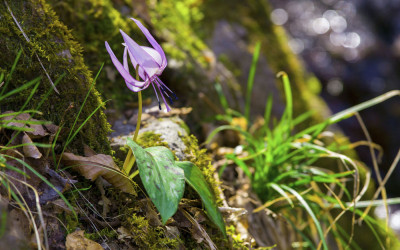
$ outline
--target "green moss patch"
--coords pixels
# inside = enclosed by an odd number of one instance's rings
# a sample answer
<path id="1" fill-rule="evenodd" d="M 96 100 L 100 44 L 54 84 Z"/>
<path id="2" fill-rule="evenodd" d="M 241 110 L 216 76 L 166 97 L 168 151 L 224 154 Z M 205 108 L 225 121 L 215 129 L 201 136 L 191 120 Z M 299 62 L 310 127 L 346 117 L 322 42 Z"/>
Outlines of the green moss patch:
<path id="1" fill-rule="evenodd" d="M 28 42 L 14 21 L 5 4 L 0 4 L 0 47 L 4 48 L 0 56 L 1 63 L 0 72 L 8 74 L 19 50 L 24 50 L 6 91 L 12 90 L 37 77 L 41 76 L 41 83 L 37 91 L 28 105 L 27 109 L 36 107 L 44 98 L 46 94 L 52 87 L 45 72 L 37 59 L 38 56 L 51 79 L 55 82 L 62 74 L 66 74 L 57 87 L 60 93 L 58 96 L 53 90 L 48 99 L 44 101 L 40 109 L 43 113 L 43 119 L 62 125 L 67 129 L 71 128 L 73 123 L 93 80 L 92 75 L 84 63 L 82 55 L 82 48 L 74 38 L 71 32 L 58 18 L 50 6 L 43 0 L 31 0 L 27 1 L 7 1 L 11 10 L 31 42 Z M 99 110 L 90 118 L 71 147 L 78 150 L 82 149 L 83 143 L 87 144 L 97 152 L 110 153 L 110 146 L 106 136 L 110 129 L 103 112 Z M 98 106 L 105 108 L 98 91 L 92 89 L 77 123 L 76 130 Z M 28 89 L 15 96 L 8 98 L 6 105 L 2 105 L 2 111 L 10 110 L 22 106 L 32 89 Z M 62 136 L 58 139 L 61 141 L 66 138 Z M 96 70 L 100 68 L 100 62 Z"/>

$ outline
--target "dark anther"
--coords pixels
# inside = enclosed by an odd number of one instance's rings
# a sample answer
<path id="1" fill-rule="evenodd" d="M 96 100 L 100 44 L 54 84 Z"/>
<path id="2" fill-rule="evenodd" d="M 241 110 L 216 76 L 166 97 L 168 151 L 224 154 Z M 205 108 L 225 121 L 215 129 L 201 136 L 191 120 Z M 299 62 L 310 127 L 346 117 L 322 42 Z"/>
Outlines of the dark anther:
<path id="1" fill-rule="evenodd" d="M 159 102 L 159 110 L 161 110 L 161 105 L 159 100 L 158 104 Z"/>
<path id="2" fill-rule="evenodd" d="M 173 101 L 171 97 L 168 97 L 171 105 L 173 105 Z"/>
<path id="3" fill-rule="evenodd" d="M 175 100 L 178 100 L 178 98 L 175 93 L 172 93 L 172 95 L 173 95 Z"/>

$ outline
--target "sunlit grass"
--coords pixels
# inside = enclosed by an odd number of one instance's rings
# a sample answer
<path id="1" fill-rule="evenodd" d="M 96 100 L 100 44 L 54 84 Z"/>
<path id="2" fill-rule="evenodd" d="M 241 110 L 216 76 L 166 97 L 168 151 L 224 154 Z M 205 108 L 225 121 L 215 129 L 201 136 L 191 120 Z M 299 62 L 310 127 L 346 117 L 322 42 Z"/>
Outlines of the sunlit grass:
<path id="1" fill-rule="evenodd" d="M 364 200 L 361 207 L 357 205 L 364 196 L 370 184 L 370 173 L 361 174 L 364 167 L 360 162 L 347 156 L 343 152 L 348 149 L 363 145 L 369 146 L 373 159 L 375 171 L 378 171 L 377 162 L 374 149 L 380 147 L 372 142 L 361 119 L 359 121 L 363 130 L 367 137 L 367 141 L 353 144 L 344 144 L 338 140 L 334 134 L 326 130 L 331 125 L 355 115 L 359 117 L 358 112 L 385 101 L 390 98 L 400 95 L 400 91 L 394 90 L 333 115 L 323 122 L 309 127 L 301 131 L 296 130 L 296 126 L 310 118 L 311 111 L 293 118 L 293 104 L 292 93 L 288 76 L 283 72 L 278 73 L 278 77 L 282 78 L 286 102 L 286 107 L 279 121 L 271 115 L 273 99 L 271 95 L 267 100 L 262 122 L 252 123 L 250 116 L 251 93 L 253 84 L 256 64 L 260 47 L 256 47 L 250 72 L 249 77 L 244 113 L 230 109 L 221 87 L 217 82 L 216 87 L 221 104 L 225 110 L 225 114 L 216 116 L 219 120 L 223 120 L 229 124 L 220 126 L 209 135 L 207 142 L 211 142 L 215 135 L 224 130 L 232 130 L 237 132 L 242 139 L 243 154 L 230 153 L 225 155 L 226 159 L 231 161 L 244 171 L 251 182 L 252 189 L 265 204 L 253 212 L 259 212 L 266 209 L 282 214 L 287 220 L 293 229 L 302 237 L 303 243 L 312 249 L 329 249 L 327 239 L 330 234 L 336 242 L 336 246 L 340 249 L 350 247 L 356 249 L 361 249 L 353 239 L 356 216 L 359 216 L 358 222 L 364 221 L 369 227 L 381 247 L 390 246 L 389 235 L 386 236 L 386 244 L 377 231 L 388 232 L 388 227 L 381 228 L 374 217 L 370 216 L 369 209 L 378 204 L 387 204 L 386 194 L 384 186 L 399 160 L 396 158 L 389 172 L 383 180 L 378 178 L 378 187 L 373 198 L 365 210 L 360 209 L 366 206 Z M 346 212 L 351 214 L 352 229 L 346 233 L 337 222 Z M 239 126 L 232 121 L 240 119 L 245 126 Z M 381 193 L 383 198 L 380 202 L 373 202 Z M 391 203 L 399 203 L 395 198 Z M 219 172 L 223 172 L 226 168 L 222 167 Z M 319 241 L 314 236 L 318 235 Z"/>

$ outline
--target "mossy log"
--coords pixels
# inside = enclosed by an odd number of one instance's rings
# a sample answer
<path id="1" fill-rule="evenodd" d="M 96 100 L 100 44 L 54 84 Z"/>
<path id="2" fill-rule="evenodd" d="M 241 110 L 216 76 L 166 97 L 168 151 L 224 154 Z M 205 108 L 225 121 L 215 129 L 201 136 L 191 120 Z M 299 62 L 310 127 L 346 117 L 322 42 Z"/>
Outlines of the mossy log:
<path id="1" fill-rule="evenodd" d="M 43 118 L 50 121 L 67 129 L 71 129 L 77 115 L 88 92 L 88 97 L 77 122 L 75 130 L 85 121 L 98 106 L 104 108 L 104 104 L 95 88 L 90 89 L 93 79 L 92 74 L 84 62 L 82 55 L 82 48 L 72 35 L 70 30 L 59 20 L 56 14 L 44 0 L 14 0 L 12 1 L 1 1 L 0 6 L 0 46 L 1 50 L 0 57 L 0 72 L 8 75 L 18 52 L 22 50 L 22 55 L 13 74 L 10 82 L 5 91 L 10 91 L 37 77 L 41 77 L 41 83 L 29 104 L 27 108 L 35 108 L 53 86 L 49 79 L 54 82 L 62 75 L 65 74 L 56 87 L 60 93 L 58 95 L 54 90 L 44 102 L 40 109 L 43 114 Z M 92 115 L 73 142 L 74 149 L 81 149 L 84 142 L 98 152 L 110 153 L 110 147 L 107 138 L 107 134 L 110 130 L 104 114 L 100 109 Z M 18 110 L 32 91 L 28 89 L 11 97 L 1 104 L 1 111 Z M 68 133 L 61 135 L 58 140 L 62 141 Z M 100 61 L 94 70 L 100 70 L 101 63 Z"/>

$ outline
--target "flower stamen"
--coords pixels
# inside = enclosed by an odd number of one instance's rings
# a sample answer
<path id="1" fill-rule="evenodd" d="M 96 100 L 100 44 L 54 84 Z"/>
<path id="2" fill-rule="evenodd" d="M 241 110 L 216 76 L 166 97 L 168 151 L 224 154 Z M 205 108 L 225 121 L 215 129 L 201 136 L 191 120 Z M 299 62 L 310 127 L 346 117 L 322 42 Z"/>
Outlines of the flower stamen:
<path id="1" fill-rule="evenodd" d="M 159 110 L 161 110 L 161 106 L 160 101 L 158 95 L 158 94 L 154 85 L 154 82 L 150 83 L 152 84 L 154 91 L 156 95 L 156 97 L 158 101 L 159 106 Z"/>
<path id="2" fill-rule="evenodd" d="M 164 94 L 167 94 L 160 89 L 160 85 L 158 83 L 157 86 L 160 92 L 162 98 L 166 107 L 168 112 L 170 111 L 170 109 L 165 99 Z"/>
<path id="3" fill-rule="evenodd" d="M 156 76 L 156 80 L 164 90 L 166 92 L 167 89 L 173 96 L 175 100 L 178 100 L 178 98 L 175 93 L 171 90 L 157 77 Z"/>

